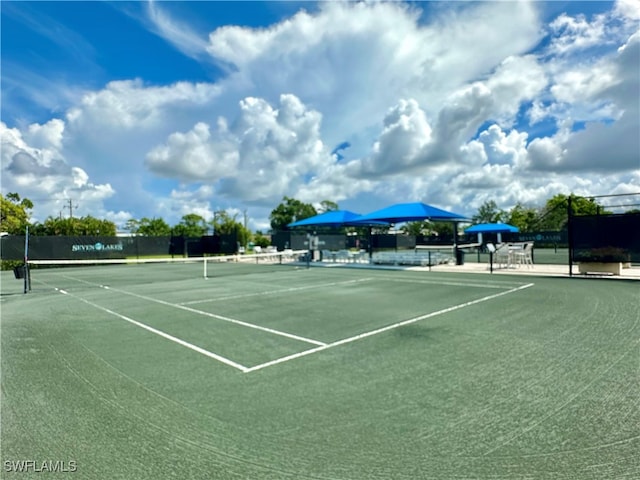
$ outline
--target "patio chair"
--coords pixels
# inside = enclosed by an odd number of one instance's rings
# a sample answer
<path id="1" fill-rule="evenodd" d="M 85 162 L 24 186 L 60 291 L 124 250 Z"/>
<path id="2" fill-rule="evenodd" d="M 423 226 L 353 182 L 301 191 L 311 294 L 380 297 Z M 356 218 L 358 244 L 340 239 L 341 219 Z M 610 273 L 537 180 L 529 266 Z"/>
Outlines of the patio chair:
<path id="1" fill-rule="evenodd" d="M 533 242 L 529 242 L 524 244 L 522 249 L 512 252 L 515 258 L 515 262 L 518 266 L 522 265 L 526 265 L 530 268 L 533 268 L 532 252 L 533 248 Z"/>
<path id="2" fill-rule="evenodd" d="M 494 254 L 495 264 L 496 262 L 499 268 L 509 268 L 511 265 L 511 259 L 512 259 L 510 250 L 509 245 L 505 243 L 498 246 Z"/>

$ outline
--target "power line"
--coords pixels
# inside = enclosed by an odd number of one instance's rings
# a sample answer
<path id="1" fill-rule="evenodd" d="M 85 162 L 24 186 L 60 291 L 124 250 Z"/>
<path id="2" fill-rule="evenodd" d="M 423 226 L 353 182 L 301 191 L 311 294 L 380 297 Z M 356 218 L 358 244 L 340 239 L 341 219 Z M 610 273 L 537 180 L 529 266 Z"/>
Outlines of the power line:
<path id="1" fill-rule="evenodd" d="M 73 210 L 74 208 L 78 208 L 78 207 L 77 203 L 74 207 L 72 199 L 68 199 L 67 202 L 66 201 L 69 211 L 69 217 L 72 218 L 73 218 Z"/>

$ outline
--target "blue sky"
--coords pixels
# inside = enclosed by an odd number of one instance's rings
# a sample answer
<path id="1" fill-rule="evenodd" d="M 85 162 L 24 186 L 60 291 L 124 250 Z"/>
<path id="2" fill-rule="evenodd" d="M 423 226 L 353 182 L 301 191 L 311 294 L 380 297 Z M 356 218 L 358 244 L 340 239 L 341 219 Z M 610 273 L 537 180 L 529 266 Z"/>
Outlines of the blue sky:
<path id="1" fill-rule="evenodd" d="M 639 104 L 640 4 L 631 0 L 612 2 L 410 2 L 1 2 L 2 74 L 1 85 L 2 193 L 17 192 L 35 201 L 34 220 L 59 215 L 69 198 L 78 205 L 77 214 L 104 217 L 122 225 L 130 218 L 161 217 L 175 225 L 183 214 L 195 212 L 210 220 L 217 209 L 233 214 L 247 211 L 252 229 L 267 229 L 269 213 L 285 195 L 315 204 L 328 199 L 347 209 L 365 213 L 396 202 L 421 201 L 471 216 L 487 199 L 508 210 L 516 204 L 538 206 L 556 193 L 598 194 L 640 192 Z"/>

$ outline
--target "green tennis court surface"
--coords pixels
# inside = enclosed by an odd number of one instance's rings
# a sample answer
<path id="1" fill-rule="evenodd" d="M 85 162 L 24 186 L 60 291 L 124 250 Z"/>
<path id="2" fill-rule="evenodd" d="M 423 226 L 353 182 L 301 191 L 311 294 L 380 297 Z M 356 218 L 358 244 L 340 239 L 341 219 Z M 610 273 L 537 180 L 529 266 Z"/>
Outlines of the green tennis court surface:
<path id="1" fill-rule="evenodd" d="M 574 479 L 638 478 L 640 438 L 638 323 L 640 319 L 640 286 L 637 282 L 375 270 L 274 265 L 266 269 L 213 264 L 204 280 L 201 263 L 182 263 L 174 265 L 123 265 L 33 270 L 33 292 L 22 295 L 22 284 L 2 272 L 2 478 L 42 478 L 31 466 L 16 474 L 19 460 L 74 462 L 76 470 L 68 478 L 125 479 L 169 478 L 274 479 L 290 478 L 389 479 L 511 478 Z"/>

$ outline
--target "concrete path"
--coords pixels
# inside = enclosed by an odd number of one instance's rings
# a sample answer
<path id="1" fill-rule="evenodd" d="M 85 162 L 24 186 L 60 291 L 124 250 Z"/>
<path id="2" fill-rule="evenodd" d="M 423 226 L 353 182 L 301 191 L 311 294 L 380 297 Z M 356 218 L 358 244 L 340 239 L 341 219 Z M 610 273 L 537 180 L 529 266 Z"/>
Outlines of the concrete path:
<path id="1" fill-rule="evenodd" d="M 532 266 L 520 266 L 516 268 L 497 268 L 495 264 L 491 273 L 487 263 L 465 262 L 464 265 L 457 265 L 443 264 L 430 267 L 426 267 L 383 265 L 371 265 L 367 263 L 344 263 L 322 262 L 313 262 L 310 266 L 319 267 L 375 268 L 380 269 L 402 270 L 419 271 L 426 271 L 460 273 L 469 273 L 503 275 L 523 275 L 569 277 L 569 265 L 547 264 L 535 264 Z M 634 266 L 631 268 L 623 269 L 621 276 L 617 276 L 605 274 L 600 275 L 594 274 L 590 274 L 586 275 L 578 273 L 578 266 L 574 264 L 573 271 L 573 276 L 577 278 L 592 278 L 631 279 L 640 280 L 640 266 Z"/>

